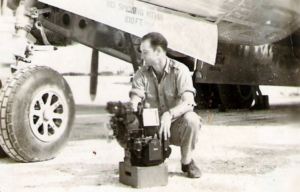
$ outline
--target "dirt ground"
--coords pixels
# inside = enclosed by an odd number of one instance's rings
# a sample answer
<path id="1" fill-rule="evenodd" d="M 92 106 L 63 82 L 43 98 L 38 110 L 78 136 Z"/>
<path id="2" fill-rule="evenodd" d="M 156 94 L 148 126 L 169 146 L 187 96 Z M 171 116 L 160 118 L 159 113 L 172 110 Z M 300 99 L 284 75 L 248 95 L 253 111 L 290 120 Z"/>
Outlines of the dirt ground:
<path id="1" fill-rule="evenodd" d="M 203 124 L 199 140 L 194 153 L 194 160 L 202 171 L 203 176 L 199 179 L 189 179 L 181 172 L 180 161 L 180 152 L 178 147 L 172 146 L 172 153 L 170 158 L 166 160 L 169 172 L 167 185 L 141 189 L 139 191 L 196 191 L 229 191 L 233 192 L 242 191 L 299 191 L 300 165 L 300 88 L 268 87 L 262 87 L 263 93 L 270 95 L 270 109 L 257 111 L 241 110 L 232 110 L 222 113 L 217 110 L 195 110 L 203 119 Z M 73 91 L 76 103 L 76 116 L 73 133 L 67 145 L 55 159 L 49 161 L 36 163 L 17 163 L 8 157 L 0 159 L 0 192 L 22 191 L 26 192 L 43 191 L 49 192 L 81 191 L 131 191 L 136 189 L 119 183 L 118 163 L 123 160 L 123 150 L 115 140 L 110 141 L 106 139 L 108 132 L 106 125 L 110 117 L 105 110 L 106 101 L 115 100 L 128 101 L 128 92 L 130 88 L 129 77 L 100 77 L 97 98 L 92 102 L 88 93 L 88 78 L 74 77 L 66 77 Z"/>
<path id="2" fill-rule="evenodd" d="M 198 144 L 194 156 L 194 160 L 202 170 L 203 176 L 199 179 L 189 179 L 180 171 L 180 155 L 178 147 L 172 146 L 172 155 L 166 162 L 168 166 L 168 185 L 142 189 L 139 191 L 180 191 L 184 190 L 195 191 L 298 191 L 300 186 L 298 180 L 300 176 L 300 122 L 299 118 L 300 104 L 289 101 L 291 96 L 287 95 L 286 103 L 280 104 L 272 104 L 269 110 L 252 111 L 246 110 L 233 110 L 223 113 L 213 110 L 195 110 L 204 120 Z M 129 191 L 134 188 L 119 183 L 118 163 L 123 159 L 123 150 L 115 140 L 110 141 L 106 139 L 108 132 L 106 125 L 110 117 L 106 112 L 103 105 L 78 104 L 73 134 L 68 144 L 56 158 L 47 162 L 33 163 L 17 163 L 8 157 L 0 159 L 0 192 L 23 191 L 123 191 Z M 128 85 L 119 85 L 120 89 L 129 89 Z"/>

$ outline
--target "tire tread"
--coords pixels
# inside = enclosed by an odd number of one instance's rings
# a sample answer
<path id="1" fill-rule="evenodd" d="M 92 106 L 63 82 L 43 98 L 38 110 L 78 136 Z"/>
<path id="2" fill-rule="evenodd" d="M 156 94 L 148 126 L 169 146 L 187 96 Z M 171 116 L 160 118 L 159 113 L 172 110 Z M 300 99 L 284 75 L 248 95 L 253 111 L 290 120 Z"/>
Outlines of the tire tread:
<path id="1" fill-rule="evenodd" d="M 34 162 L 47 160 L 49 159 L 45 159 L 41 160 L 36 158 L 33 161 L 33 158 L 24 153 L 21 146 L 18 143 L 15 137 L 15 134 L 12 128 L 12 121 L 11 117 L 12 113 L 11 108 L 8 104 L 13 103 L 13 99 L 17 91 L 16 91 L 29 76 L 38 71 L 44 69 L 44 67 L 31 66 L 17 72 L 5 85 L 1 91 L 0 98 L 0 104 L 1 112 L 0 119 L 1 117 L 0 130 L 0 144 L 3 149 L 6 153 L 9 156 L 15 160 L 21 162 Z"/>
<path id="2" fill-rule="evenodd" d="M 36 157 L 32 157 L 25 153 L 24 146 L 21 146 L 17 139 L 16 132 L 14 132 L 13 121 L 13 108 L 14 102 L 23 85 L 29 77 L 30 77 L 41 71 L 51 70 L 51 74 L 61 75 L 57 71 L 53 70 L 49 67 L 41 66 L 30 66 L 20 70 L 15 73 L 12 78 L 9 79 L 1 90 L 0 93 L 0 145 L 5 153 L 16 161 L 21 162 L 36 162 L 49 160 L 54 158 L 53 156 L 51 157 L 39 159 Z"/>

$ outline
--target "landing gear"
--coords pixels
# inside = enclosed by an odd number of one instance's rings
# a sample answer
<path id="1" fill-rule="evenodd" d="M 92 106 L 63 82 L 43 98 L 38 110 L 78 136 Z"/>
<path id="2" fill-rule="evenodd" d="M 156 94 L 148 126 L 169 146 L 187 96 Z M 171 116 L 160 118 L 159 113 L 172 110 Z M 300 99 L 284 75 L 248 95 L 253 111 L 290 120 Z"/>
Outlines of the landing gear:
<path id="1" fill-rule="evenodd" d="M 226 111 L 226 109 L 240 109 L 244 108 L 255 109 L 269 109 L 268 96 L 266 95 L 262 95 L 258 85 L 240 85 L 222 84 L 218 84 L 220 85 L 215 84 L 195 83 L 194 86 L 197 90 L 197 94 L 195 98 L 198 108 L 218 108 L 222 112 Z"/>
<path id="2" fill-rule="evenodd" d="M 267 95 L 262 95 L 262 94 L 261 90 L 260 90 L 258 85 L 254 85 L 253 87 L 252 85 L 252 90 L 255 90 L 253 91 L 253 95 L 255 102 L 255 104 L 250 108 L 251 110 L 258 109 L 269 109 L 269 99 Z"/>
<path id="3" fill-rule="evenodd" d="M 254 91 L 250 85 L 235 85 L 223 84 L 218 85 L 219 89 L 220 98 L 224 107 L 228 109 L 248 108 L 250 108 L 252 104 L 254 99 L 253 94 Z"/>
<path id="4" fill-rule="evenodd" d="M 196 105 L 197 103 L 197 108 L 217 108 L 221 101 L 220 98 L 217 84 L 212 84 L 196 83 L 198 84 L 194 84 L 194 86 L 197 92 L 195 99 Z"/>
<path id="5" fill-rule="evenodd" d="M 1 119 L 0 130 L 0 144 L 6 154 L 17 161 L 24 162 L 34 162 L 48 160 L 54 158 L 65 145 L 69 138 L 72 128 L 75 113 L 73 96 L 69 86 L 62 76 L 55 71 L 47 67 L 29 67 L 16 72 L 12 78 L 8 81 L 1 91 L 0 96 L 0 115 Z"/>

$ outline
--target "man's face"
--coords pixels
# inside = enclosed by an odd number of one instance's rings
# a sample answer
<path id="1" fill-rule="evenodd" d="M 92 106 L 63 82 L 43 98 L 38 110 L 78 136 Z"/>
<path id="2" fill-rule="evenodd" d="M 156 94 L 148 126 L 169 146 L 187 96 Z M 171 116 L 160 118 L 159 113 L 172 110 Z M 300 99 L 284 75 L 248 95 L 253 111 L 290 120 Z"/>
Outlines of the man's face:
<path id="1" fill-rule="evenodd" d="M 147 66 L 153 66 L 157 64 L 158 62 L 159 55 L 157 51 L 158 50 L 154 50 L 151 45 L 150 40 L 144 40 L 146 41 L 142 41 L 141 46 L 140 44 L 141 56 Z"/>

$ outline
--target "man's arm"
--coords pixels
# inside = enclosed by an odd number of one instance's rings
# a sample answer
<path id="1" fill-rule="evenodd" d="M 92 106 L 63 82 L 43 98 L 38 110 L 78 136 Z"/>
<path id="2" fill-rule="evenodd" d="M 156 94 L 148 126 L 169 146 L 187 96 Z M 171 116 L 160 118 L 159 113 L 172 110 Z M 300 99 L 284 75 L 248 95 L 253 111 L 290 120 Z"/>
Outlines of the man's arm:
<path id="1" fill-rule="evenodd" d="M 161 126 L 159 132 L 159 137 L 162 138 L 162 133 L 164 133 L 164 137 L 166 141 L 169 136 L 170 138 L 170 131 L 171 123 L 172 119 L 179 117 L 186 113 L 186 112 L 194 110 L 193 109 L 195 104 L 194 101 L 194 94 L 191 92 L 187 92 L 184 92 L 181 97 L 182 102 L 176 106 L 163 113 L 162 117 L 161 118 Z"/>
<path id="2" fill-rule="evenodd" d="M 143 74 L 139 69 L 134 76 L 132 83 L 132 88 L 129 94 L 130 98 L 130 100 L 133 111 L 137 112 L 138 103 L 142 101 L 145 97 L 145 86 Z"/>
<path id="3" fill-rule="evenodd" d="M 191 92 L 184 92 L 181 97 L 182 102 L 176 106 L 170 109 L 169 108 L 169 113 L 171 114 L 173 119 L 174 119 L 183 115 L 187 112 L 193 110 L 195 105 L 194 98 L 194 94 Z"/>
<path id="4" fill-rule="evenodd" d="M 139 102 L 143 101 L 142 100 L 140 97 L 135 94 L 131 94 L 130 100 L 132 109 L 135 113 L 138 109 L 137 109 Z"/>

